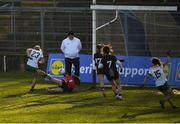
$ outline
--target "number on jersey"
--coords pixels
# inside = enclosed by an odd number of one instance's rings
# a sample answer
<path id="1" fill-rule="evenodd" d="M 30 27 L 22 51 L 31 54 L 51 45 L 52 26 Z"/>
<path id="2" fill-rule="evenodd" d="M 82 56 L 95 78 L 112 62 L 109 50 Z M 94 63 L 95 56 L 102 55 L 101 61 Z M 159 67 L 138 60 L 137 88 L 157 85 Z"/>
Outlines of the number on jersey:
<path id="1" fill-rule="evenodd" d="M 33 54 L 32 52 L 31 57 L 38 58 L 40 55 L 40 53 L 35 51 L 33 51 Z"/>
<path id="2" fill-rule="evenodd" d="M 154 73 L 156 77 L 157 78 L 161 77 L 161 74 L 159 70 L 155 71 Z"/>
<path id="3" fill-rule="evenodd" d="M 110 69 L 112 62 L 112 61 L 107 61 L 108 66 Z"/>
<path id="4" fill-rule="evenodd" d="M 99 66 L 99 65 L 101 62 L 102 58 L 96 58 L 95 61 L 98 66 Z"/>

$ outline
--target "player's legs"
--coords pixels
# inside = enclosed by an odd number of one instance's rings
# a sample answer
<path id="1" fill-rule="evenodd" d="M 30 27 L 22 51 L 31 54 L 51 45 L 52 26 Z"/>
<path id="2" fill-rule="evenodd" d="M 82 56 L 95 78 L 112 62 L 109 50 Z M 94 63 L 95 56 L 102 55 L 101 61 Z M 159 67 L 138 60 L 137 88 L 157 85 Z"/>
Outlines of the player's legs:
<path id="1" fill-rule="evenodd" d="M 46 72 L 40 72 L 45 74 L 44 75 L 50 80 L 48 81 L 50 81 L 59 85 L 60 86 L 62 86 L 62 82 L 63 84 L 62 80 L 57 79 L 52 77 L 48 74 L 44 73 Z"/>
<path id="2" fill-rule="evenodd" d="M 100 86 L 100 87 L 104 87 L 104 74 L 98 74 L 98 78 Z"/>
<path id="3" fill-rule="evenodd" d="M 112 72 L 114 73 L 114 77 L 113 77 L 116 88 L 117 95 L 122 97 L 121 94 L 121 90 L 122 90 L 119 78 L 119 73 L 116 71 Z"/>
<path id="4" fill-rule="evenodd" d="M 71 75 L 72 62 L 72 60 L 68 58 L 65 58 L 65 65 L 66 73 L 70 75 Z"/>
<path id="5" fill-rule="evenodd" d="M 170 99 L 172 98 L 174 94 L 173 94 L 172 90 L 167 84 L 166 82 L 163 86 L 158 87 L 159 90 L 164 94 L 165 98 L 161 100 L 160 101 L 161 107 L 164 108 L 166 107 L 164 105 L 166 101 L 167 102 L 171 105 L 172 108 L 176 108 L 176 106 L 172 103 Z"/>
<path id="6" fill-rule="evenodd" d="M 29 91 L 30 92 L 32 92 L 33 91 L 36 84 L 36 81 L 38 77 L 38 71 L 37 73 L 38 68 L 33 67 L 29 65 L 26 65 L 26 71 L 31 72 L 33 78 L 31 83 L 31 87 Z"/>
<path id="7" fill-rule="evenodd" d="M 32 80 L 31 87 L 29 91 L 30 92 L 32 92 L 33 91 L 36 84 L 37 76 L 38 78 L 38 73 L 36 72 L 32 74 L 33 79 Z"/>
<path id="8" fill-rule="evenodd" d="M 63 91 L 64 90 L 60 87 L 55 87 L 51 88 L 47 88 L 46 90 L 47 92 L 52 94 L 55 93 L 62 93 Z"/>
<path id="9" fill-rule="evenodd" d="M 121 97 L 119 86 L 117 84 L 115 79 L 111 79 L 113 80 L 110 80 L 111 86 L 112 84 L 112 89 L 115 95 L 116 95 L 115 98 L 119 100 L 122 100 L 122 95 Z"/>
<path id="10" fill-rule="evenodd" d="M 98 78 L 100 86 L 100 91 L 102 91 L 103 96 L 106 97 L 104 85 L 104 74 L 98 74 Z"/>
<path id="11" fill-rule="evenodd" d="M 174 94 L 173 93 L 171 88 L 167 88 L 169 89 L 165 92 L 162 93 L 166 96 L 165 97 L 163 100 L 165 103 L 167 101 L 171 106 L 172 108 L 176 108 L 176 107 L 172 102 L 170 99 L 172 98 Z"/>
<path id="12" fill-rule="evenodd" d="M 116 96 L 115 95 L 116 99 L 122 100 L 123 99 L 121 95 L 121 88 L 119 78 L 119 73 L 118 72 L 114 70 L 115 71 L 111 72 L 113 74 L 110 74 L 108 78 L 109 78 L 112 86 L 112 89 L 114 93 Z"/>
<path id="13" fill-rule="evenodd" d="M 110 81 L 112 86 L 112 89 L 115 95 L 116 100 L 117 99 L 120 99 L 121 101 L 121 98 L 119 94 L 119 91 L 117 89 L 117 85 L 115 80 L 114 79 Z"/>
<path id="14" fill-rule="evenodd" d="M 119 78 L 117 79 L 115 79 L 116 84 L 116 88 L 119 95 L 122 95 L 122 91 L 121 82 Z"/>
<path id="15" fill-rule="evenodd" d="M 116 88 L 116 95 L 117 93 L 116 98 L 117 99 L 122 100 L 123 98 L 121 92 L 121 88 L 119 79 L 115 79 L 114 82 L 115 80 Z"/>
<path id="16" fill-rule="evenodd" d="M 112 89 L 115 95 L 117 95 L 116 86 L 116 84 L 114 80 L 112 80 L 114 79 L 110 80 L 110 83 L 112 87 Z"/>
<path id="17" fill-rule="evenodd" d="M 116 73 L 112 72 L 108 73 L 105 74 L 107 79 L 108 79 L 112 87 L 112 91 L 113 91 L 116 97 L 116 98 L 121 100 L 123 98 L 119 98 L 121 97 L 119 93 L 119 90 L 117 90 L 117 85 L 116 80 L 118 76 L 116 77 L 115 78 L 115 74 Z M 109 73 L 113 73 L 111 74 Z"/>
<path id="18" fill-rule="evenodd" d="M 80 65 L 79 58 L 76 58 L 72 60 L 75 68 L 75 73 L 74 74 L 79 77 L 80 74 L 79 71 L 80 66 L 79 68 Z"/>
<path id="19" fill-rule="evenodd" d="M 60 86 L 62 86 L 63 81 L 52 77 L 52 76 L 41 70 L 38 70 L 39 75 L 45 76 L 44 77 L 49 79 L 49 81 L 53 82 L 59 85 Z"/>

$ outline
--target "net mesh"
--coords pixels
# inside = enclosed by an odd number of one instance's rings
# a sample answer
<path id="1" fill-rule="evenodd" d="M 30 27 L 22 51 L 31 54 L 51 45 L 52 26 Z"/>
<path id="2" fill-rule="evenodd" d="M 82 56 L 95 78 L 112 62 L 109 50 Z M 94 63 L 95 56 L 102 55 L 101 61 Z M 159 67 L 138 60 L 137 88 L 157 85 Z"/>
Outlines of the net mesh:
<path id="1" fill-rule="evenodd" d="M 112 44 L 114 51 L 114 55 L 121 55 L 125 56 L 125 63 L 123 68 L 121 72 L 120 72 L 123 85 L 127 85 L 130 83 L 135 85 L 143 83 L 144 77 L 148 72 L 150 62 L 150 58 L 145 59 L 147 60 L 138 59 L 138 63 L 130 57 L 135 56 L 153 57 L 151 56 L 161 57 L 166 56 L 166 52 L 171 49 L 172 53 L 172 57 L 180 57 L 180 52 L 179 48 L 180 44 L 180 12 L 156 11 L 118 11 L 118 16 L 116 20 L 108 25 L 98 30 L 96 35 L 97 39 L 96 38 L 97 43 Z M 110 21 L 115 18 L 116 12 L 114 11 L 97 11 L 96 19 L 97 17 L 96 26 L 98 27 Z M 170 67 L 164 67 L 166 75 L 170 74 L 169 73 Z"/>
<path id="2" fill-rule="evenodd" d="M 178 12 L 170 12 L 166 11 L 162 12 L 150 11 L 118 11 L 118 17 L 116 21 L 98 30 L 96 35 L 98 44 L 99 43 L 111 43 L 114 49 L 116 55 L 117 54 L 126 55 L 130 55 L 135 56 L 133 55 L 148 56 L 165 56 L 165 52 L 169 49 L 173 51 L 173 56 L 175 57 L 179 57 L 180 53 L 179 47 L 178 47 L 180 44 L 179 39 L 180 41 L 180 13 Z M 102 25 L 107 22 L 111 21 L 115 16 L 115 11 L 97 11 L 97 27 Z"/>

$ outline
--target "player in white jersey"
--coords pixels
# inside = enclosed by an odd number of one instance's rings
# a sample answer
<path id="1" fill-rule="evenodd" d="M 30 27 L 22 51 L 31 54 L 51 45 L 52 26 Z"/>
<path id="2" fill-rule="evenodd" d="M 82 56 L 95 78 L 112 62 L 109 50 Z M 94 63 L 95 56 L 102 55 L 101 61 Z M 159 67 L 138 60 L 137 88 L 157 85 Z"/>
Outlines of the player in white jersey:
<path id="1" fill-rule="evenodd" d="M 154 77 L 156 81 L 155 80 L 155 84 L 158 90 L 162 92 L 165 96 L 165 98 L 161 100 L 160 99 L 160 104 L 163 109 L 166 107 L 164 105 L 166 101 L 169 102 L 169 103 L 173 109 L 178 108 L 169 100 L 173 97 L 173 93 L 172 90 L 169 86 L 167 82 L 167 79 L 165 75 L 163 70 L 163 66 L 168 64 L 169 62 L 169 58 L 171 57 L 167 56 L 167 61 L 164 63 L 161 62 L 160 59 L 159 59 L 156 57 L 152 58 L 152 62 L 153 66 L 151 68 L 150 66 L 149 73 L 144 80 L 144 84 L 145 84 L 150 76 L 153 76 Z"/>
<path id="2" fill-rule="evenodd" d="M 27 64 L 26 66 L 26 70 L 32 73 L 33 78 L 31 86 L 30 92 L 32 92 L 36 84 L 36 81 L 39 74 L 38 72 L 39 66 L 38 68 L 39 64 L 43 64 L 44 62 L 43 53 L 39 45 L 35 45 L 34 48 L 28 48 L 26 51 L 28 58 Z"/>

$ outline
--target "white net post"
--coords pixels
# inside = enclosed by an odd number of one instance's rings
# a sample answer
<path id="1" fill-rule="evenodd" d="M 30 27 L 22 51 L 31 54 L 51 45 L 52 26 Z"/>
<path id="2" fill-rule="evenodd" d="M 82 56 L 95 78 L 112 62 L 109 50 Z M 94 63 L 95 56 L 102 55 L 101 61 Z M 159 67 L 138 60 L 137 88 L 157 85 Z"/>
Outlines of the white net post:
<path id="1" fill-rule="evenodd" d="M 96 10 L 92 10 L 92 57 L 93 71 L 92 77 L 93 83 L 93 87 L 97 86 L 96 85 L 96 69 L 94 59 L 94 55 L 96 51 Z M 96 0 L 93 0 L 93 4 L 95 5 L 96 4 Z"/>

